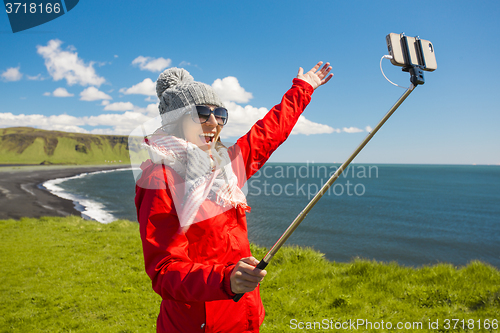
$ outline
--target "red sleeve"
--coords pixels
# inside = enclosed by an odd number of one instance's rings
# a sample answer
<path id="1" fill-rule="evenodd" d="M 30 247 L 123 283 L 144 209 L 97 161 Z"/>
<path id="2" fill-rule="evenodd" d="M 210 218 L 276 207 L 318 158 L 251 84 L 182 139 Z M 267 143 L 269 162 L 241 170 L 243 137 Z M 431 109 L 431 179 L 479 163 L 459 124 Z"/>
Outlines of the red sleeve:
<path id="1" fill-rule="evenodd" d="M 271 155 L 288 137 L 301 114 L 309 103 L 314 90 L 310 84 L 300 79 L 294 78 L 292 86 L 283 97 L 281 103 L 276 105 L 268 112 L 264 118 L 256 122 L 247 134 L 240 138 L 235 145 L 231 147 L 230 154 L 241 154 L 246 174 L 245 181 L 261 168 Z"/>
<path id="2" fill-rule="evenodd" d="M 187 255 L 188 241 L 184 233 L 179 230 L 179 221 L 177 217 L 169 189 L 159 183 L 156 187 L 152 182 L 163 182 L 158 177 L 144 176 L 140 178 L 143 184 L 138 183 L 136 190 L 136 203 L 145 263 L 146 272 L 151 279 L 153 288 L 162 298 L 185 302 L 229 299 L 235 295 L 231 292 L 229 279 L 234 266 L 222 264 L 208 265 L 193 262 Z"/>

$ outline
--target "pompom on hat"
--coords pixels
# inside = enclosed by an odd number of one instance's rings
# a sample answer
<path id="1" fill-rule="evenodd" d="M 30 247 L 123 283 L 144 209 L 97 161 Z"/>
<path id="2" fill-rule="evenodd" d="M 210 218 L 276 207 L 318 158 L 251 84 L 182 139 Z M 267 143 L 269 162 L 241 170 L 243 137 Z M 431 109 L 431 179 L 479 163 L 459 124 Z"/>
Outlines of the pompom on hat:
<path id="1" fill-rule="evenodd" d="M 157 95 L 160 101 L 159 106 L 159 110 L 162 120 L 162 124 L 164 127 L 176 124 L 183 115 L 193 111 L 195 105 L 213 105 L 219 107 L 225 107 L 211 86 L 200 82 L 195 81 L 187 70 L 180 68 L 173 67 L 166 70 L 157 78 L 156 89 Z"/>

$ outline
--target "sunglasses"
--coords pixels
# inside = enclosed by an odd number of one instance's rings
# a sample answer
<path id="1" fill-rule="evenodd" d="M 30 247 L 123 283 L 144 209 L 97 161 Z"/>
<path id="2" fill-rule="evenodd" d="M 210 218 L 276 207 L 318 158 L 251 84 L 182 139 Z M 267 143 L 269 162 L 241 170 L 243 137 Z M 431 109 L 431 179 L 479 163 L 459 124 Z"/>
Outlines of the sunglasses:
<path id="1" fill-rule="evenodd" d="M 213 110 L 206 106 L 202 105 L 196 105 L 197 114 L 191 113 L 192 119 L 197 123 L 203 124 L 207 122 L 211 114 L 213 114 L 219 126 L 220 125 L 226 125 L 228 118 L 228 110 L 222 107 L 218 107 Z"/>

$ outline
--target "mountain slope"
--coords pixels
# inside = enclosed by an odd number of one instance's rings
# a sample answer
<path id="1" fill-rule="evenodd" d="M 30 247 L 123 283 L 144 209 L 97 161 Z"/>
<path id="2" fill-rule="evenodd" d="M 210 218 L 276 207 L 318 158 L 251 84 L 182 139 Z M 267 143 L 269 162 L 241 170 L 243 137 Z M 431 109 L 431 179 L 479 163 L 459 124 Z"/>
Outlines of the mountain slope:
<path id="1" fill-rule="evenodd" d="M 121 164 L 130 164 L 129 149 L 137 153 L 142 138 L 134 138 L 129 142 L 129 137 L 121 135 L 99 135 L 42 130 L 29 127 L 14 127 L 0 129 L 0 164 L 108 164 L 112 163 Z"/>

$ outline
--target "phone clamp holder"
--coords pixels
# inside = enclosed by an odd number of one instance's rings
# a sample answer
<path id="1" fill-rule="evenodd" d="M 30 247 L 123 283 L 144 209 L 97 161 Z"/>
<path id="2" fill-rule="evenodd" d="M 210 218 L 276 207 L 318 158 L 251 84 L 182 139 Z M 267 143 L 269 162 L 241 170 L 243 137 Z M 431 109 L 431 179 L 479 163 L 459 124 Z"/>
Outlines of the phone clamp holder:
<path id="1" fill-rule="evenodd" d="M 415 38 L 415 42 L 416 46 L 415 49 L 417 53 L 417 58 L 419 63 L 418 65 L 411 63 L 410 49 L 408 43 L 407 37 L 403 34 L 401 34 L 401 43 L 405 65 L 402 70 L 410 73 L 411 77 L 410 78 L 411 83 L 414 85 L 424 84 L 425 82 L 423 70 L 426 66 L 422 49 L 421 39 L 417 36 Z"/>

